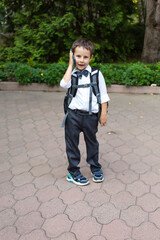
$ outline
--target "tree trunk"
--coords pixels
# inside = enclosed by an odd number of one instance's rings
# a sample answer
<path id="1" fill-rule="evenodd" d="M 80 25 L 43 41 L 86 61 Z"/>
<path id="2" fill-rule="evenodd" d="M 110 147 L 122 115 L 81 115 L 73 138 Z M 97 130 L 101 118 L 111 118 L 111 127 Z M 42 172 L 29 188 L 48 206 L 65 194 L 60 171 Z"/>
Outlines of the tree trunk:
<path id="1" fill-rule="evenodd" d="M 146 21 L 145 25 L 146 27 L 145 31 L 144 44 L 142 56 L 142 61 L 148 63 L 155 63 L 159 61 L 160 61 L 160 0 L 146 0 Z"/>

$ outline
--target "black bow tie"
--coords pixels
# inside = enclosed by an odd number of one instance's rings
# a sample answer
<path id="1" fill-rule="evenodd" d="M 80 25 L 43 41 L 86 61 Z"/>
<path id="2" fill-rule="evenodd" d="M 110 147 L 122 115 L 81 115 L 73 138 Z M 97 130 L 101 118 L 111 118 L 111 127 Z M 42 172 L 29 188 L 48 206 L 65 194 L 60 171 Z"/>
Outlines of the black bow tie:
<path id="1" fill-rule="evenodd" d="M 83 74 L 86 78 L 88 75 L 88 71 L 86 70 L 81 71 L 83 72 L 77 71 L 77 75 L 79 79 L 81 79 Z"/>

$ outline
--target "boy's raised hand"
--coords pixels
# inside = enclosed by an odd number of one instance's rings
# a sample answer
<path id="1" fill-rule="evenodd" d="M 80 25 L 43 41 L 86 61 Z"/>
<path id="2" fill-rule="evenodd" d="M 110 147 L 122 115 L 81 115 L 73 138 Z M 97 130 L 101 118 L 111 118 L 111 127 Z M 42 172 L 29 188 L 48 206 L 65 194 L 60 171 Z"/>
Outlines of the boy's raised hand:
<path id="1" fill-rule="evenodd" d="M 73 60 L 73 54 L 72 50 L 70 50 L 69 57 L 69 66 L 70 64 L 73 68 L 74 63 Z"/>

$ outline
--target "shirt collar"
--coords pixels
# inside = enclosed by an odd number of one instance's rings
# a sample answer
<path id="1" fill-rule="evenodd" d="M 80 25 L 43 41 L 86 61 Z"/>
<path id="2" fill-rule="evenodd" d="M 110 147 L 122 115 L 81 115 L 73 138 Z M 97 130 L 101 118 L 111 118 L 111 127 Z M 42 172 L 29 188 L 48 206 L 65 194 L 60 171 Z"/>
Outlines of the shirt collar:
<path id="1" fill-rule="evenodd" d="M 91 68 L 89 64 L 84 70 L 87 70 L 90 74 L 91 72 Z M 76 68 L 72 71 L 72 74 L 76 72 L 77 71 L 79 70 Z"/>

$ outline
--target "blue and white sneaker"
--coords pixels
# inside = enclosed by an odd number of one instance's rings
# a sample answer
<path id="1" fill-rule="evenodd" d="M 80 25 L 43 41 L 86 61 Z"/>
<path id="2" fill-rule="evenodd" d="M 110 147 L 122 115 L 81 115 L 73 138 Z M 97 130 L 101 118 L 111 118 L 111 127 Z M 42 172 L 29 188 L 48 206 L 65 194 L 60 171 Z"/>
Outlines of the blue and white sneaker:
<path id="1" fill-rule="evenodd" d="M 92 172 L 93 178 L 91 179 L 95 182 L 99 183 L 104 181 L 104 179 L 102 171 L 98 171 L 93 173 Z"/>
<path id="2" fill-rule="evenodd" d="M 81 185 L 82 186 L 90 184 L 89 183 L 89 179 L 85 178 L 82 174 L 80 174 L 76 177 L 72 177 L 70 173 L 69 173 L 67 177 L 67 181 L 74 183 L 77 185 Z"/>

